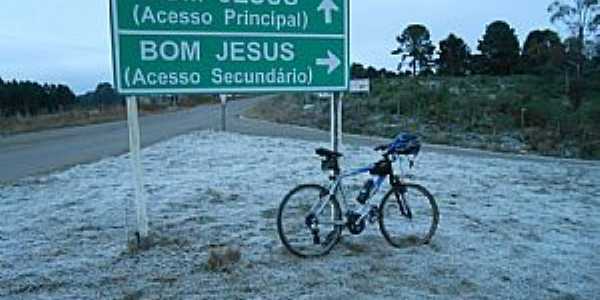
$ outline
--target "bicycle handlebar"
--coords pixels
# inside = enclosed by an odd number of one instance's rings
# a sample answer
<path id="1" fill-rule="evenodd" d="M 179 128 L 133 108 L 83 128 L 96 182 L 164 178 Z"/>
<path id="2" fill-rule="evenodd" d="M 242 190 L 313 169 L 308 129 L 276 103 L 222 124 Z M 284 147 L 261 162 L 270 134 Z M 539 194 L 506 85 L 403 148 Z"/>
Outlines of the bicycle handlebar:
<path id="1" fill-rule="evenodd" d="M 382 144 L 384 145 L 380 145 L 374 148 L 375 151 L 383 151 L 388 150 L 389 146 L 388 144 Z"/>

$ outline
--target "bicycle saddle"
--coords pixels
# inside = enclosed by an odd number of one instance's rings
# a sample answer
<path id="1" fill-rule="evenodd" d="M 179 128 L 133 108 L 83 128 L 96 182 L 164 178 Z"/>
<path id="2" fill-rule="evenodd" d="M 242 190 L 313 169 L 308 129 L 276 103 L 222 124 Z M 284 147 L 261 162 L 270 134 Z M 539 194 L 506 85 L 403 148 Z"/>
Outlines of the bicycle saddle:
<path id="1" fill-rule="evenodd" d="M 319 156 L 327 158 L 336 158 L 343 157 L 343 155 L 341 153 L 327 149 L 323 148 L 319 148 L 317 149 L 316 150 L 316 154 Z"/>

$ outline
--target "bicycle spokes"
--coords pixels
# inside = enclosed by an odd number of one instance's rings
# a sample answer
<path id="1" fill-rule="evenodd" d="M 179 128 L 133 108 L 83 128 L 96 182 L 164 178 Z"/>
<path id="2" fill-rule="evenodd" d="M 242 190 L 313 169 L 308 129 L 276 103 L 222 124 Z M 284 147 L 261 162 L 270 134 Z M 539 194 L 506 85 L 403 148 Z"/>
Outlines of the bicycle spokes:
<path id="1" fill-rule="evenodd" d="M 313 244 L 318 245 L 320 244 L 320 240 L 319 231 L 318 229 L 312 231 L 313 237 Z"/>

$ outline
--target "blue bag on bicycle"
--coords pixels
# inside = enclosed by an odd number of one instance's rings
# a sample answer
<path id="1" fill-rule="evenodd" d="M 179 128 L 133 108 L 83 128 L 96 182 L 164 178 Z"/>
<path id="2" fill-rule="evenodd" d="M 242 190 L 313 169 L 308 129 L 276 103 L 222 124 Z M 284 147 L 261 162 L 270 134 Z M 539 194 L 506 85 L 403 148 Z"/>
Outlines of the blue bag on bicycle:
<path id="1" fill-rule="evenodd" d="M 395 139 L 390 145 L 389 151 L 395 154 L 402 155 L 418 155 L 420 151 L 421 147 L 421 143 L 419 137 L 413 134 L 399 134 Z"/>

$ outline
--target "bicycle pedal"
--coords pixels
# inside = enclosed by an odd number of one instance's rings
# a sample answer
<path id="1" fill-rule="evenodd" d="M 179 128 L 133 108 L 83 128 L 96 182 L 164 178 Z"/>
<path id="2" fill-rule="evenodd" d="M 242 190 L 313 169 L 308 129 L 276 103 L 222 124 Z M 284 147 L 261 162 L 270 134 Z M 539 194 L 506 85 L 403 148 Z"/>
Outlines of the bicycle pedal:
<path id="1" fill-rule="evenodd" d="M 371 224 L 373 224 L 378 221 L 380 216 L 379 213 L 379 208 L 376 206 L 372 206 L 368 216 L 368 222 Z"/>
<path id="2" fill-rule="evenodd" d="M 313 235 L 313 241 L 314 245 L 318 245 L 321 244 L 320 237 L 318 234 L 314 234 L 316 235 Z"/>
<path id="3" fill-rule="evenodd" d="M 374 214 L 369 216 L 368 219 L 369 223 L 372 224 L 376 223 L 379 219 L 379 213 L 374 213 Z"/>
<path id="4" fill-rule="evenodd" d="M 323 247 L 327 247 L 334 239 L 337 234 L 335 231 L 331 231 L 326 237 L 324 243 L 322 245 Z"/>

